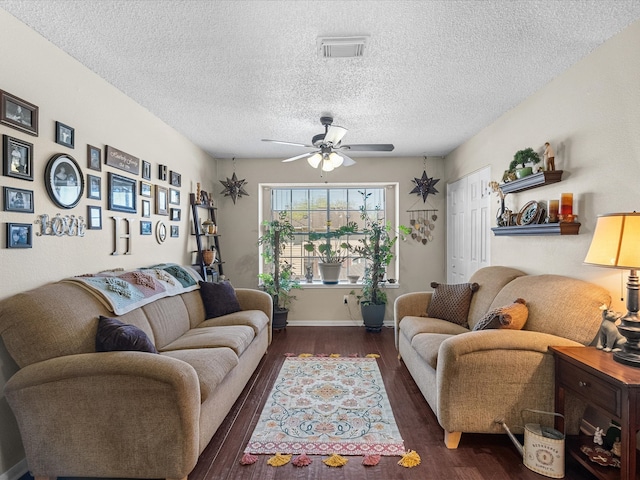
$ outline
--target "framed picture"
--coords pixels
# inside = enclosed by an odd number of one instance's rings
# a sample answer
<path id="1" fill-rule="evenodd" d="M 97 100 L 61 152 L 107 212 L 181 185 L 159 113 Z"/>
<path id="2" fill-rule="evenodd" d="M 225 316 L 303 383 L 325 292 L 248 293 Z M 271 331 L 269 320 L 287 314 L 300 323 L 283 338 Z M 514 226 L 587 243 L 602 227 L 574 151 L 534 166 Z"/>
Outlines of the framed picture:
<path id="1" fill-rule="evenodd" d="M 7 248 L 32 248 L 32 242 L 33 230 L 31 224 L 17 223 L 7 223 Z"/>
<path id="2" fill-rule="evenodd" d="M 141 174 L 143 179 L 150 180 L 151 178 L 151 165 L 149 162 L 142 160 L 142 170 Z"/>
<path id="3" fill-rule="evenodd" d="M 200 204 L 203 205 L 208 205 L 209 203 L 209 196 L 207 192 L 203 190 L 201 190 L 200 195 Z"/>
<path id="4" fill-rule="evenodd" d="M 179 226 L 177 225 L 172 225 L 170 229 L 170 236 L 175 238 L 178 237 L 179 237 Z"/>
<path id="5" fill-rule="evenodd" d="M 11 137 L 7 135 L 3 135 L 3 151 L 4 157 L 3 172 L 5 176 L 9 176 L 26 180 L 33 181 L 33 144 Z"/>
<path id="6" fill-rule="evenodd" d="M 140 184 L 140 195 L 144 197 L 151 197 L 151 184 L 147 182 L 141 181 Z"/>
<path id="7" fill-rule="evenodd" d="M 34 202 L 33 191 L 14 188 L 3 186 L 4 207 L 4 211 L 32 213 L 34 212 Z"/>
<path id="8" fill-rule="evenodd" d="M 96 176 L 87 174 L 87 186 L 88 184 L 87 193 L 87 198 L 92 199 L 101 200 L 101 177 Z"/>
<path id="9" fill-rule="evenodd" d="M 73 128 L 64 124 L 60 122 L 56 121 L 56 135 L 55 139 L 56 143 L 60 144 L 69 148 L 74 148 L 75 134 Z"/>
<path id="10" fill-rule="evenodd" d="M 159 185 L 155 185 L 155 213 L 159 215 L 168 215 L 168 189 L 165 187 Z"/>
<path id="11" fill-rule="evenodd" d="M 87 167 L 92 170 L 101 171 L 101 150 L 98 148 L 91 145 L 87 145 Z"/>
<path id="12" fill-rule="evenodd" d="M 171 221 L 180 221 L 181 219 L 181 209 L 177 208 L 171 208 L 170 211 L 170 217 Z"/>
<path id="13" fill-rule="evenodd" d="M 152 222 L 150 221 L 141 221 L 140 224 L 140 234 L 143 235 L 152 235 Z"/>
<path id="14" fill-rule="evenodd" d="M 76 206 L 79 202 L 82 196 L 84 189 L 84 179 L 79 166 L 73 157 L 65 154 L 55 154 L 48 162 L 45 172 L 45 183 L 49 196 L 55 204 L 62 208 L 70 209 Z"/>
<path id="15" fill-rule="evenodd" d="M 180 203 L 180 191 L 176 189 L 170 188 L 169 191 L 169 203 L 175 205 L 179 205 Z"/>
<path id="16" fill-rule="evenodd" d="M 142 200 L 142 217 L 147 218 L 149 218 L 151 216 L 150 211 L 150 201 L 148 200 Z"/>
<path id="17" fill-rule="evenodd" d="M 168 180 L 167 179 L 167 166 L 165 165 L 159 165 L 158 174 L 158 176 L 159 180 L 164 181 Z"/>
<path id="18" fill-rule="evenodd" d="M 170 174 L 170 182 L 169 180 L 170 185 L 177 187 L 181 187 L 181 175 L 175 171 L 171 171 Z"/>
<path id="19" fill-rule="evenodd" d="M 94 229 L 98 230 L 102 229 L 102 214 L 100 206 L 91 206 L 91 205 L 87 207 L 88 209 L 87 217 L 88 219 L 88 229 Z"/>
<path id="20" fill-rule="evenodd" d="M 127 172 L 134 175 L 138 175 L 140 170 L 140 160 L 139 158 L 127 153 L 109 145 L 106 145 L 105 150 L 105 164 L 110 166 Z"/>
<path id="21" fill-rule="evenodd" d="M 6 92 L 0 90 L 0 122 L 11 127 L 22 131 L 31 135 L 38 136 L 38 107 Z"/>
<path id="22" fill-rule="evenodd" d="M 109 210 L 131 213 L 137 213 L 136 200 L 136 180 L 129 178 L 110 172 L 108 173 L 108 205 Z"/>

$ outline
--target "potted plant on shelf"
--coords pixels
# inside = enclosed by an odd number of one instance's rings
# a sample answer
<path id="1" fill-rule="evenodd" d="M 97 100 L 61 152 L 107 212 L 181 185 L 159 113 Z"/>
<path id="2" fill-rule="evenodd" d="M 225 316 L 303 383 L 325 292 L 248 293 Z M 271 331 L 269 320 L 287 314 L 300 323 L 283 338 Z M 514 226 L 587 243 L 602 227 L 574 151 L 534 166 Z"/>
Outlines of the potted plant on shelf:
<path id="1" fill-rule="evenodd" d="M 266 265 L 270 265 L 272 271 L 259 274 L 259 278 L 262 283 L 262 288 L 272 296 L 274 310 L 272 328 L 278 330 L 286 327 L 290 303 L 296 298 L 290 292 L 301 287 L 292 270 L 292 266 L 286 260 L 282 259 L 282 255 L 289 241 L 294 239 L 294 227 L 286 217 L 286 212 L 281 212 L 278 219 L 263 222 L 264 233 L 257 242 L 263 247 L 262 255 Z"/>
<path id="2" fill-rule="evenodd" d="M 510 162 L 509 171 L 514 172 L 517 178 L 522 178 L 532 174 L 533 170 L 531 166 L 526 166 L 527 163 L 536 164 L 540 162 L 539 154 L 530 147 L 519 151 L 514 155 L 514 159 Z"/>
<path id="3" fill-rule="evenodd" d="M 326 232 L 310 232 L 308 242 L 304 245 L 304 249 L 308 252 L 316 254 L 319 258 L 318 267 L 324 284 L 338 284 L 342 263 L 347 257 L 352 247 L 347 241 L 342 241 L 341 238 L 357 232 L 357 224 L 353 221 L 348 223 L 334 230 L 330 230 L 330 224 Z"/>
<path id="4" fill-rule="evenodd" d="M 387 295 L 382 288 L 386 271 L 394 255 L 393 249 L 398 237 L 393 233 L 389 223 L 385 223 L 378 219 L 379 206 L 376 207 L 376 218 L 371 218 L 366 212 L 366 200 L 370 194 L 363 194 L 365 202 L 361 208 L 361 217 L 364 222 L 363 238 L 359 239 L 359 245 L 353 247 L 353 251 L 357 257 L 367 261 L 362 283 L 362 293 L 358 297 L 365 326 L 367 331 L 380 332 L 383 324 L 387 300 Z M 409 234 L 411 230 L 404 226 L 399 226 L 400 235 Z"/>

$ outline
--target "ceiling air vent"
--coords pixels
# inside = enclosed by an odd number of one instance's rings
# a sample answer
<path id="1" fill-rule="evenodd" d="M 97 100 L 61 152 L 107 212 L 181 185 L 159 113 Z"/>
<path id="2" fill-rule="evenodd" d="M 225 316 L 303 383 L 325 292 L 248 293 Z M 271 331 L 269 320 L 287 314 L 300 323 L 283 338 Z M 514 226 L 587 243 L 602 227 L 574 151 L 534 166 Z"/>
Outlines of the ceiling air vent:
<path id="1" fill-rule="evenodd" d="M 318 53 L 321 58 L 339 58 L 364 57 L 364 48 L 368 40 L 368 37 L 318 37 L 317 42 Z"/>

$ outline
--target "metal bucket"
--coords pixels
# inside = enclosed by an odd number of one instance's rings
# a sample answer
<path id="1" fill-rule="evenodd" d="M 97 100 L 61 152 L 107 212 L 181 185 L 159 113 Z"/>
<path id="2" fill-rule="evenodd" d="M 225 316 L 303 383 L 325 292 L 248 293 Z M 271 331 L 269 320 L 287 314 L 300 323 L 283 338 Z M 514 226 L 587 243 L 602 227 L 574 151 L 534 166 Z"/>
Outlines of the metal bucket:
<path id="1" fill-rule="evenodd" d="M 524 426 L 524 447 L 523 462 L 526 467 L 535 472 L 551 478 L 563 478 L 565 474 L 565 433 L 559 431 L 553 428 L 541 426 L 540 424 L 529 423 Z M 564 418 L 561 414 L 528 409 L 522 411 L 527 411 L 536 413 L 556 416 Z"/>

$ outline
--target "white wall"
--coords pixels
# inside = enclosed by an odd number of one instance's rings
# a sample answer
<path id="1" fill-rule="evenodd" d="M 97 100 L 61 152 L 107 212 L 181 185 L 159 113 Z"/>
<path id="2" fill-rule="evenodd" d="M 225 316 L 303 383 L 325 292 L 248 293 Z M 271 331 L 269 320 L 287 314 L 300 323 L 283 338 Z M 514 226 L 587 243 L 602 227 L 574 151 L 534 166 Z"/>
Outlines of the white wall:
<path id="1" fill-rule="evenodd" d="M 0 88 L 39 107 L 39 137 L 34 137 L 0 124 L 0 133 L 34 143 L 33 182 L 0 175 L 0 185 L 33 190 L 35 209 L 33 214 L 0 211 L 0 298 L 69 276 L 116 267 L 133 267 L 166 261 L 185 263 L 192 261 L 188 251 L 194 248 L 189 228 L 188 194 L 195 182 L 201 181 L 205 190 L 210 190 L 215 176 L 215 162 L 206 154 L 147 111 L 31 30 L 0 9 Z M 87 170 L 87 143 L 101 148 L 110 145 L 152 163 L 152 183 L 158 183 L 157 170 L 159 164 L 164 164 L 182 175 L 181 199 L 182 219 L 179 223 L 169 222 L 168 217 L 152 216 L 153 225 L 159 220 L 180 225 L 180 238 L 169 238 L 160 246 L 153 236 L 139 236 L 140 213 L 134 215 L 132 256 L 110 256 L 113 249 L 113 222 L 109 217 L 117 213 L 107 210 L 107 172 L 112 172 L 132 177 L 125 172 L 103 165 L 102 172 Z M 5 222 L 33 223 L 39 214 L 69 214 L 86 217 L 87 205 L 101 205 L 103 212 L 103 230 L 87 230 L 85 237 L 34 237 L 32 249 L 7 249 L 5 241 Z M 44 173 L 48 159 L 55 153 L 67 153 L 77 161 L 85 175 L 89 173 L 102 176 L 102 200 L 86 200 L 86 193 L 77 207 L 69 210 L 60 209 L 50 200 L 45 188 Z M 0 397 L 0 480 L 22 474 L 20 465 L 24 454 L 14 418 L 4 397 Z M 57 120 L 75 128 L 75 149 L 71 150 L 55 143 L 54 127 Z M 0 390 L 17 369 L 0 340 Z"/>
<path id="2" fill-rule="evenodd" d="M 410 214 L 405 211 L 412 208 L 437 208 L 439 216 L 433 242 L 426 245 L 419 244 L 411 239 L 400 243 L 400 288 L 388 290 L 387 321 L 392 320 L 392 304 L 397 295 L 411 291 L 428 288 L 430 281 L 445 281 L 445 211 L 445 182 L 443 176 L 443 160 L 428 158 L 426 166 L 429 177 L 442 179 L 435 187 L 441 192 L 434 196 L 430 195 L 426 205 L 417 194 L 408 195 L 415 185 L 412 180 L 422 176 L 424 158 L 357 158 L 357 164 L 350 167 L 340 167 L 321 178 L 319 171 L 310 167 L 305 160 L 284 164 L 275 159 L 236 159 L 236 173 L 239 179 L 244 179 L 248 182 L 245 189 L 250 195 L 237 199 L 235 206 L 229 197 L 219 199 L 219 222 L 222 256 L 225 262 L 225 272 L 235 286 L 256 288 L 259 260 L 257 247 L 258 231 L 258 183 L 296 183 L 399 182 L 399 223 L 409 226 Z M 350 319 L 349 310 L 343 303 L 343 296 L 353 288 L 346 286 L 342 288 L 308 288 L 296 292 L 297 300 L 293 302 L 289 316 L 290 324 L 328 321 L 336 323 Z M 218 160 L 219 178 L 232 177 L 234 163 L 230 160 Z"/>
<path id="3" fill-rule="evenodd" d="M 517 212 L 527 201 L 559 198 L 561 192 L 573 192 L 581 225 L 579 236 L 506 237 L 494 237 L 492 241 L 492 264 L 514 266 L 530 273 L 556 273 L 589 280 L 610 289 L 616 310 L 627 311 L 620 297 L 621 274 L 626 279 L 628 272 L 583 265 L 598 214 L 640 210 L 640 56 L 637 49 L 640 44 L 640 22 L 636 22 L 472 138 L 449 155 L 445 163 L 446 179 L 454 180 L 485 165 L 491 165 L 497 181 L 517 150 L 528 147 L 542 152 L 544 143 L 548 140 L 556 151 L 556 168 L 565 170 L 561 183 L 507 196 L 507 206 Z M 499 206 L 496 198 L 494 212 Z"/>

